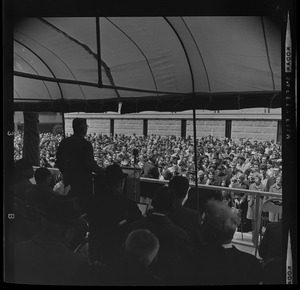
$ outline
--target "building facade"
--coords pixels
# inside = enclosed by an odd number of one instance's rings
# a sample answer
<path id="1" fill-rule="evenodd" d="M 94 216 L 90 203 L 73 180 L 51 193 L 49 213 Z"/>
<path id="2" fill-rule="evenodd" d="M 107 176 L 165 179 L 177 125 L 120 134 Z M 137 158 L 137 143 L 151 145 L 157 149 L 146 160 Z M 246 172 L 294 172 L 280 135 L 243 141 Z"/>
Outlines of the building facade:
<path id="1" fill-rule="evenodd" d="M 115 134 L 119 134 L 132 135 L 134 132 L 137 136 L 154 134 L 164 136 L 172 135 L 186 137 L 194 135 L 193 116 L 193 111 L 187 111 L 183 112 L 169 113 L 147 112 L 121 115 L 113 112 L 95 114 L 91 113 L 69 113 L 64 115 L 65 131 L 66 134 L 72 134 L 72 120 L 76 117 L 88 118 L 89 133 L 96 134 L 104 134 L 108 135 Z M 245 109 L 237 111 L 212 111 L 196 110 L 196 138 L 211 135 L 218 138 L 228 137 L 234 140 L 238 140 L 243 137 L 250 140 L 266 141 L 274 140 L 281 143 L 282 133 L 281 109 L 271 109 L 258 108 L 254 109 Z M 63 123 L 61 114 L 40 113 L 40 124 L 41 132 L 47 130 L 55 125 Z M 19 113 L 14 115 L 16 124 L 22 124 L 22 117 Z"/>

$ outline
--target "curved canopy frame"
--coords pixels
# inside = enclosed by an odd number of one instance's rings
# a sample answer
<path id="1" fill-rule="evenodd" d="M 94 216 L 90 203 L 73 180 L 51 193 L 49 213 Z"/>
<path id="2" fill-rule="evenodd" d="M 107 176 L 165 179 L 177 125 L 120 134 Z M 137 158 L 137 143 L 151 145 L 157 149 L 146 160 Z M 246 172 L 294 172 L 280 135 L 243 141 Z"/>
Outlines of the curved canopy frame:
<path id="1" fill-rule="evenodd" d="M 280 28 L 267 17 L 257 16 L 213 16 L 198 16 L 180 17 L 87 17 L 23 18 L 14 26 L 14 111 L 95 112 L 118 111 L 120 102 L 122 106 L 121 113 L 128 113 L 146 111 L 181 111 L 193 109 L 221 110 L 260 107 L 281 108 L 281 47 Z"/>

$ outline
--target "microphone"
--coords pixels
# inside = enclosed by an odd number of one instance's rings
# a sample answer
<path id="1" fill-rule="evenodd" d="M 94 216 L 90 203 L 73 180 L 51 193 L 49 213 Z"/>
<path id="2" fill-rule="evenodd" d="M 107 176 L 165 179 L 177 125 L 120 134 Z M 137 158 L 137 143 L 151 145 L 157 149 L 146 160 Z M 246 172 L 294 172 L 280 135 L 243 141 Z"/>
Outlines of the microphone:
<path id="1" fill-rule="evenodd" d="M 137 156 L 139 152 L 137 148 L 134 148 L 132 152 L 133 156 L 137 157 Z"/>

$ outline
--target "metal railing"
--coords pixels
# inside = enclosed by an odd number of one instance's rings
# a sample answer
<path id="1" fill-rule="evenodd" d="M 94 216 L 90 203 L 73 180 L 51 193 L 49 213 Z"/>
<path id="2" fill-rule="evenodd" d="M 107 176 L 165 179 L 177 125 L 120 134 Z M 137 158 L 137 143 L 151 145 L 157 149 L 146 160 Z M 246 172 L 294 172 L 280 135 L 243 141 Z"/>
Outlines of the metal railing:
<path id="1" fill-rule="evenodd" d="M 275 197 L 282 200 L 282 194 L 272 193 L 270 192 L 254 191 L 246 189 L 242 189 L 225 187 L 209 185 L 205 185 L 199 184 L 197 185 L 198 189 L 200 189 L 199 193 L 201 196 L 201 189 L 219 191 L 229 191 L 227 192 L 242 194 L 253 195 L 255 201 L 254 208 L 255 215 L 254 220 L 254 227 L 252 230 L 252 235 L 258 235 L 260 230 L 258 227 L 258 220 L 260 204 L 260 198 L 262 197 L 266 197 L 271 198 Z M 154 179 L 141 177 L 139 179 L 141 183 L 152 183 L 164 185 L 168 185 L 169 181 L 165 180 Z M 56 175 L 59 175 L 60 172 L 58 168 L 48 168 L 50 171 Z M 255 239 L 251 246 L 254 247 L 256 246 L 255 241 Z M 195 187 L 195 184 L 191 183 L 190 182 L 190 187 Z M 144 196 L 140 193 L 137 197 Z M 40 167 L 34 167 L 34 169 L 35 169 Z"/>
<path id="2" fill-rule="evenodd" d="M 233 188 L 217 186 L 209 185 L 198 184 L 197 187 L 199 189 L 199 195 L 201 195 L 201 189 L 219 191 L 225 191 L 233 193 L 252 195 L 254 198 L 255 202 L 254 207 L 253 209 L 255 214 L 254 219 L 254 227 L 252 230 L 252 236 L 257 237 L 257 235 L 259 235 L 260 230 L 258 226 L 258 220 L 260 204 L 260 199 L 263 197 L 274 198 L 274 197 L 279 199 L 282 200 L 282 194 L 267 192 L 260 191 L 256 191 L 245 189 Z M 140 181 L 143 182 L 160 184 L 167 185 L 169 181 L 165 180 L 160 180 L 141 177 L 140 176 Z M 248 245 L 246 246 L 256 247 L 256 244 L 259 240 L 254 238 L 250 244 L 247 242 L 240 242 L 240 241 L 237 243 Z M 191 183 L 190 182 L 190 187 L 195 187 L 195 184 Z"/>

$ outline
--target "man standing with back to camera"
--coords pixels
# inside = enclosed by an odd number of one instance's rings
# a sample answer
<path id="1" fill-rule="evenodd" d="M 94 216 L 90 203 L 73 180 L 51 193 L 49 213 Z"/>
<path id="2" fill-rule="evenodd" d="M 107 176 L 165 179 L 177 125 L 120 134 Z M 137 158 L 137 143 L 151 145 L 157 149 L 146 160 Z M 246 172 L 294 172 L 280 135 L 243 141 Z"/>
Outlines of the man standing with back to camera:
<path id="1" fill-rule="evenodd" d="M 63 175 L 64 186 L 67 187 L 69 184 L 71 188 L 68 194 L 69 195 L 79 198 L 80 204 L 83 210 L 86 211 L 88 199 L 93 195 L 93 179 L 92 174 L 93 172 L 100 175 L 104 174 L 104 169 L 98 166 L 94 158 L 93 148 L 91 143 L 84 138 L 87 133 L 88 126 L 85 118 L 74 118 L 72 124 L 74 134 L 70 137 L 63 139 L 58 146 L 56 156 L 56 166 L 59 168 Z"/>

